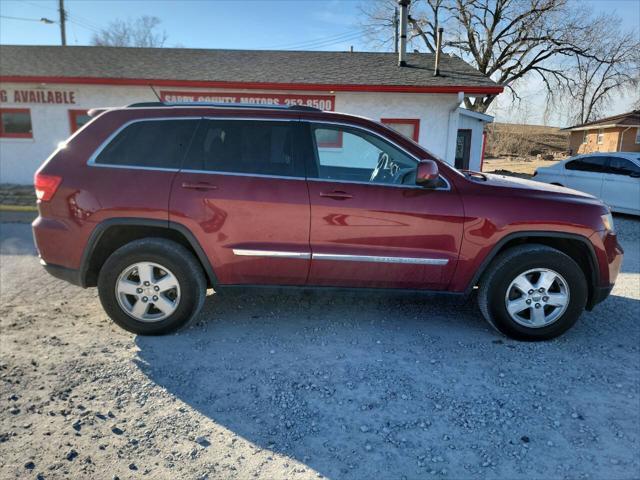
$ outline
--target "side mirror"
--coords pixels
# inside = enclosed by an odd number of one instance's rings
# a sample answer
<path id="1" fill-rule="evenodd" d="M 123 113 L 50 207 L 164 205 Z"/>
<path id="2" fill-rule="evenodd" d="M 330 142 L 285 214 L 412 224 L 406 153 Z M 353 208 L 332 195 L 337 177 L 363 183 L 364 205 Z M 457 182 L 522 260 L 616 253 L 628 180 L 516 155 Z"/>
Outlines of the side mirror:
<path id="1" fill-rule="evenodd" d="M 419 163 L 417 167 L 416 178 L 416 184 L 422 186 L 426 188 L 434 188 L 437 186 L 439 179 L 439 171 L 438 166 L 436 161 L 432 160 L 424 160 Z"/>

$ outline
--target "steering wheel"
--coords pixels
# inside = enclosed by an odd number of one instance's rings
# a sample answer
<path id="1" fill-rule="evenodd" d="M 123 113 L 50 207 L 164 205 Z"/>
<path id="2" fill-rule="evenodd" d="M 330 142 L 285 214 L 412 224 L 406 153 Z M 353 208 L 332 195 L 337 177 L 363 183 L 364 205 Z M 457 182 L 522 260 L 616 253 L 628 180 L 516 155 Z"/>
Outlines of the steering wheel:
<path id="1" fill-rule="evenodd" d="M 373 171 L 370 177 L 370 182 L 373 182 L 387 166 L 389 162 L 389 156 L 386 152 L 381 152 L 379 156 L 377 165 Z"/>

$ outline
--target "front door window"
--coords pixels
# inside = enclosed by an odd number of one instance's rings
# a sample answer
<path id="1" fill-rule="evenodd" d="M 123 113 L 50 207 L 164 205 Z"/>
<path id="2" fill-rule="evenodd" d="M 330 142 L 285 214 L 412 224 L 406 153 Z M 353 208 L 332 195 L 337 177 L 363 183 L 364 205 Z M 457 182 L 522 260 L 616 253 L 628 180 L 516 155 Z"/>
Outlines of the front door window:
<path id="1" fill-rule="evenodd" d="M 313 130 L 313 136 L 316 147 L 317 157 L 316 161 L 317 175 L 320 179 L 371 183 L 378 184 L 415 184 L 415 171 L 417 163 L 412 157 L 378 137 L 368 133 L 347 127 L 323 125 L 314 125 Z M 327 139 L 339 139 L 340 143 L 335 142 L 328 146 Z"/>

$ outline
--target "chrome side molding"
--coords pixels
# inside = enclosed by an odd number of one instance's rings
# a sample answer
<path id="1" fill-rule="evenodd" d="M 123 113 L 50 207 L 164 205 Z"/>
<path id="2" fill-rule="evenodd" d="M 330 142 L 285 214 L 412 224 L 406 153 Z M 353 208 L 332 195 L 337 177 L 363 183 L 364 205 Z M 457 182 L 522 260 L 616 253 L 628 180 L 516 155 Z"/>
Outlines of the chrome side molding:
<path id="1" fill-rule="evenodd" d="M 264 250 L 237 249 L 233 249 L 234 255 L 239 256 L 260 257 L 283 258 L 306 259 L 310 259 L 312 254 L 305 252 L 276 251 Z"/>
<path id="2" fill-rule="evenodd" d="M 301 252 L 281 251 L 242 249 L 233 249 L 234 255 L 239 256 L 259 257 L 280 258 L 345 261 L 405 264 L 438 265 L 446 265 L 450 261 L 447 259 L 410 257 L 378 256 L 338 254 L 330 254 Z"/>
<path id="3" fill-rule="evenodd" d="M 428 258 L 381 256 L 355 255 L 341 254 L 332 254 L 314 253 L 312 256 L 313 259 L 322 260 L 345 261 L 371 262 L 376 263 L 416 264 L 431 265 L 446 265 L 449 260 L 445 259 Z"/>

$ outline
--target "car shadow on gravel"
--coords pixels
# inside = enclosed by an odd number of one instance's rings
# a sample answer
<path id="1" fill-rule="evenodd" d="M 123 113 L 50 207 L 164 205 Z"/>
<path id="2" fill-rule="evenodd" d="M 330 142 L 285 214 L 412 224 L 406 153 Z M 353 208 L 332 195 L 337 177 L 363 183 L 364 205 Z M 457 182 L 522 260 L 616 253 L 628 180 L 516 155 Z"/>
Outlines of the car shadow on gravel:
<path id="1" fill-rule="evenodd" d="M 217 424 L 261 448 L 290 457 L 329 478 L 418 478 L 431 474 L 473 477 L 486 474 L 485 466 L 495 467 L 496 449 L 503 449 L 509 476 L 527 478 L 526 472 L 514 468 L 522 447 L 521 436 L 542 437 L 551 409 L 574 408 L 581 400 L 569 398 L 551 404 L 538 414 L 530 409 L 533 393 L 512 394 L 519 390 L 534 391 L 542 377 L 545 391 L 564 391 L 569 378 L 591 367 L 575 356 L 576 346 L 587 342 L 585 337 L 598 338 L 598 343 L 635 341 L 639 332 L 619 336 L 619 327 L 611 328 L 613 313 L 639 306 L 636 300 L 613 296 L 605 309 L 584 316 L 580 324 L 559 340 L 538 344 L 513 342 L 488 329 L 472 299 L 465 302 L 445 297 L 416 298 L 322 293 L 316 294 L 249 295 L 236 293 L 210 297 L 194 326 L 173 336 L 137 338 L 139 368 L 149 379 Z M 212 432 L 193 432 L 204 436 L 214 449 L 219 439 Z M 560 457 L 571 459 L 571 449 L 556 448 Z M 556 376 L 549 377 L 549 367 L 556 363 L 561 367 Z M 527 368 L 513 371 L 513 364 L 527 364 Z"/>
<path id="2" fill-rule="evenodd" d="M 431 383 L 428 377 L 441 356 L 437 345 L 444 338 L 470 332 L 490 343 L 495 338 L 478 315 L 475 304 L 445 297 L 409 298 L 403 295 L 378 297 L 368 294 L 315 293 L 267 295 L 228 294 L 209 297 L 196 325 L 175 335 L 164 337 L 137 337 L 139 367 L 152 381 L 215 422 L 257 446 L 295 459 L 329 478 L 387 478 L 390 473 L 415 469 L 415 460 L 408 466 L 401 450 L 406 444 L 421 445 L 441 440 L 428 432 L 430 412 L 436 403 L 424 404 L 423 394 L 413 386 L 419 381 L 423 388 Z"/>

